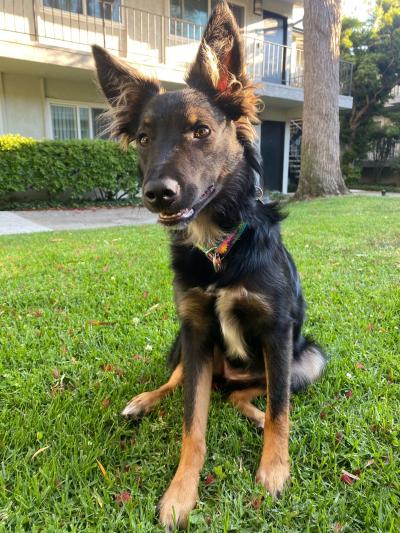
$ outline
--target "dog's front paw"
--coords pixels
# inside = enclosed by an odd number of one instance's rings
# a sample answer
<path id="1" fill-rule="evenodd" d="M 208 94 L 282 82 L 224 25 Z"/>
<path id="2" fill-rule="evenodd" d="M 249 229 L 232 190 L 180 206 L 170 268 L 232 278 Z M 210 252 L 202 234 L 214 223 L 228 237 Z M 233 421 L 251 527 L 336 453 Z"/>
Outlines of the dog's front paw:
<path id="1" fill-rule="evenodd" d="M 139 418 L 149 413 L 154 406 L 157 402 L 157 399 L 153 391 L 148 392 L 144 392 L 134 397 L 126 406 L 121 413 L 124 416 L 135 418 Z"/>
<path id="2" fill-rule="evenodd" d="M 283 490 L 286 483 L 290 477 L 290 465 L 288 459 L 274 458 L 276 459 L 260 464 L 260 465 L 256 475 L 256 481 L 265 487 L 272 497 L 274 499 L 279 498 Z"/>
<path id="3" fill-rule="evenodd" d="M 161 523 L 165 526 L 166 531 L 172 531 L 176 528 L 182 527 L 184 528 L 187 526 L 189 513 L 195 507 L 198 496 L 197 483 L 193 483 L 187 480 L 179 479 L 181 480 L 173 480 L 171 484 L 163 496 L 158 505 L 159 518 Z"/>

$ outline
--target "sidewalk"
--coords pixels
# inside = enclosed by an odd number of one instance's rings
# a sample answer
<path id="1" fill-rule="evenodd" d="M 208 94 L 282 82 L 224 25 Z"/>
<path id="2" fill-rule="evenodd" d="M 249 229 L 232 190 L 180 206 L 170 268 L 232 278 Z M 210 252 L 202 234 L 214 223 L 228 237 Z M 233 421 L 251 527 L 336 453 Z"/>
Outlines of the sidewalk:
<path id="1" fill-rule="evenodd" d="M 117 226 L 126 226 L 148 224 L 154 224 L 157 220 L 157 215 L 152 214 L 143 207 L 119 207 L 115 208 L 104 208 L 45 210 L 7 211 L 0 211 L 0 235 L 41 232 L 49 231 L 97 228 L 103 228 Z M 381 196 L 380 191 L 351 190 L 352 194 L 356 195 L 371 196 Z M 388 192 L 385 197 L 400 197 L 400 193 L 392 193 Z"/>
<path id="2" fill-rule="evenodd" d="M 64 230 L 69 230 L 123 226 L 150 224 L 155 223 L 158 216 L 151 213 L 142 207 L 120 207 L 118 208 L 103 208 L 63 210 L 38 210 L 16 211 L 0 211 L 0 235 L 27 233 Z"/>

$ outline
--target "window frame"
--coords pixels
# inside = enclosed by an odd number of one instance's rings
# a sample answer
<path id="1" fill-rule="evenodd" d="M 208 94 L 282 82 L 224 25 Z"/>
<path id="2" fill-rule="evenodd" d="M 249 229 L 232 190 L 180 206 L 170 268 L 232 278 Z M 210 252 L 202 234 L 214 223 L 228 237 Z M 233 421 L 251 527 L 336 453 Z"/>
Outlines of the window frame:
<path id="1" fill-rule="evenodd" d="M 78 137 L 71 140 L 90 140 L 101 139 L 98 137 L 94 137 L 93 120 L 91 110 L 92 108 L 107 110 L 108 108 L 105 104 L 90 102 L 60 100 L 52 98 L 46 98 L 46 137 L 51 140 L 55 140 L 52 119 L 51 106 L 70 107 L 75 108 L 75 115 L 77 123 L 77 127 Z M 82 139 L 79 112 L 79 108 L 89 108 L 89 125 L 90 137 Z"/>
<path id="2" fill-rule="evenodd" d="M 124 27 L 125 23 L 124 11 L 122 3 L 123 0 L 121 0 L 120 11 L 120 20 L 116 20 L 105 18 L 93 16 L 88 14 L 87 5 L 87 0 L 82 0 L 82 13 L 75 12 L 56 7 L 52 7 L 44 5 L 44 1 L 40 0 L 41 8 L 45 14 L 53 15 L 63 17 L 63 14 L 68 14 L 67 17 L 72 19 L 70 20 L 79 21 L 83 17 L 94 21 L 103 21 L 107 25 L 119 25 Z"/>

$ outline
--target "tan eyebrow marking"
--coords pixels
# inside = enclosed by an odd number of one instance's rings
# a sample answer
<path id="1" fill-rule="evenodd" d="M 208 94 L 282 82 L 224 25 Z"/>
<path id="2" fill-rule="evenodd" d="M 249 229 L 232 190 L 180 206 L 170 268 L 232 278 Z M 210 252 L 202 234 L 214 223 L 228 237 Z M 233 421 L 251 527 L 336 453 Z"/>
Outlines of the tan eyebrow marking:
<path id="1" fill-rule="evenodd" d="M 193 126 L 194 125 L 198 122 L 198 116 L 194 113 L 190 112 L 187 117 L 187 120 L 189 124 Z"/>

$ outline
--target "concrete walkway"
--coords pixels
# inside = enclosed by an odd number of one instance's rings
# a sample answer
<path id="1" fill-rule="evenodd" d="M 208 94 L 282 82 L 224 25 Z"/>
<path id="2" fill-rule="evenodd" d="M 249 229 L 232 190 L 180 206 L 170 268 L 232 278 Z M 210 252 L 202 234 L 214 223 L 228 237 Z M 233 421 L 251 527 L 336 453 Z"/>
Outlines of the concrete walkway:
<path id="1" fill-rule="evenodd" d="M 70 230 L 119 226 L 124 226 L 148 224 L 155 223 L 157 219 L 157 215 L 152 214 L 142 207 L 121 207 L 119 208 L 103 208 L 63 210 L 38 210 L 16 211 L 0 211 L 0 235 L 65 230 Z"/>
<path id="2" fill-rule="evenodd" d="M 157 219 L 157 215 L 152 214 L 142 207 L 120 207 L 118 208 L 104 208 L 45 210 L 9 211 L 0 211 L 0 235 L 41 232 L 47 231 L 68 230 L 138 225 L 155 223 Z M 354 195 L 373 196 L 381 196 L 380 191 L 351 190 Z M 385 197 L 400 197 L 400 193 L 392 193 L 388 192 Z"/>

